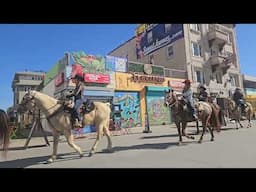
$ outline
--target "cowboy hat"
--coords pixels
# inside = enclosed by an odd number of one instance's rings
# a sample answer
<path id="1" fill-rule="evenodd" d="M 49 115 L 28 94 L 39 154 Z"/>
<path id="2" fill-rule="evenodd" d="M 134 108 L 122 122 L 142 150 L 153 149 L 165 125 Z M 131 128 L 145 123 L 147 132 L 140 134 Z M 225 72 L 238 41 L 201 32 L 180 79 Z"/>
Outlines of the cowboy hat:
<path id="1" fill-rule="evenodd" d="M 187 79 L 182 83 L 187 84 L 191 84 L 191 81 L 188 79 Z"/>
<path id="2" fill-rule="evenodd" d="M 199 89 L 203 88 L 202 89 L 206 90 L 206 87 L 204 85 L 200 85 L 199 88 Z"/>
<path id="3" fill-rule="evenodd" d="M 83 77 L 79 75 L 75 75 L 74 77 L 71 77 L 71 79 L 76 79 L 82 81 L 83 81 Z"/>

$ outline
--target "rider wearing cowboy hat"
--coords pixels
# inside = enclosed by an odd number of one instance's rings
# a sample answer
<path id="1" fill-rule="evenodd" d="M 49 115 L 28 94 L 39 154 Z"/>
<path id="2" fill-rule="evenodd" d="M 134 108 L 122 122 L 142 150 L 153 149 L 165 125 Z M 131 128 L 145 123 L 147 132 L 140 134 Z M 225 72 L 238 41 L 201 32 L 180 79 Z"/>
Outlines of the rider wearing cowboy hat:
<path id="1" fill-rule="evenodd" d="M 234 93 L 232 97 L 232 98 L 235 102 L 236 104 L 236 108 L 239 106 L 241 106 L 241 109 L 243 113 L 245 108 L 245 103 L 244 94 L 243 94 L 241 89 L 240 88 L 236 88 Z"/>
<path id="2" fill-rule="evenodd" d="M 191 87 L 191 81 L 187 79 L 183 82 L 185 85 L 183 89 L 182 95 L 185 100 L 187 103 L 188 107 L 192 113 L 194 120 L 197 120 L 197 115 L 196 117 L 195 109 L 193 105 L 193 93 Z"/>
<path id="3" fill-rule="evenodd" d="M 199 93 L 199 98 L 198 96 L 199 101 L 208 102 L 208 92 L 207 94 L 205 86 L 201 85 L 199 87 L 200 92 Z"/>
<path id="4" fill-rule="evenodd" d="M 82 127 L 81 123 L 81 119 L 79 109 L 83 102 L 83 89 L 84 91 L 83 84 L 83 77 L 79 75 L 74 75 L 76 76 L 71 78 L 72 80 L 76 85 L 75 90 L 74 88 L 73 94 L 66 96 L 69 97 L 74 97 L 75 106 L 74 106 L 73 110 L 73 114 L 75 118 L 74 128 L 75 127 Z"/>

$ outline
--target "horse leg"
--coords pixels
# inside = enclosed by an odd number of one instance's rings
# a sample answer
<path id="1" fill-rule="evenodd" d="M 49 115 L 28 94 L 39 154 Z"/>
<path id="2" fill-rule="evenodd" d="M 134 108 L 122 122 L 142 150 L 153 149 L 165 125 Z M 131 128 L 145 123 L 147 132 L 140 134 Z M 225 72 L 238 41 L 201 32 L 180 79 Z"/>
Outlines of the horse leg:
<path id="1" fill-rule="evenodd" d="M 203 137 L 205 133 L 206 129 L 207 125 L 208 127 L 210 117 L 212 116 L 208 115 L 206 118 L 202 118 L 203 130 L 200 138 L 198 142 L 198 143 L 202 143 Z"/>
<path id="2" fill-rule="evenodd" d="M 53 151 L 52 155 L 47 161 L 47 163 L 53 163 L 57 156 L 57 149 L 59 140 L 60 132 L 57 132 L 55 129 L 53 132 Z"/>
<path id="3" fill-rule="evenodd" d="M 214 138 L 213 129 L 209 123 L 208 126 L 207 126 L 210 132 L 211 136 L 211 141 L 214 141 Z"/>
<path id="4" fill-rule="evenodd" d="M 182 136 L 185 136 L 189 139 L 194 139 L 194 137 L 193 136 L 189 136 L 188 134 L 186 134 L 185 128 L 186 130 L 187 122 L 182 122 Z"/>
<path id="5" fill-rule="evenodd" d="M 180 122 L 175 122 L 178 132 L 179 136 L 179 140 L 178 145 L 181 145 L 182 141 L 182 136 L 180 128 Z"/>
<path id="6" fill-rule="evenodd" d="M 108 128 L 104 126 L 103 131 L 104 133 L 107 137 L 108 143 L 107 148 L 107 152 L 112 152 L 112 143 L 109 130 Z"/>
<path id="7" fill-rule="evenodd" d="M 83 157 L 83 152 L 82 154 L 81 148 L 74 144 L 74 138 L 72 132 L 71 134 L 71 130 L 66 130 L 65 129 L 64 134 L 67 140 L 69 146 L 73 148 L 76 152 L 78 152 L 80 157 Z"/>
<path id="8" fill-rule="evenodd" d="M 196 124 L 197 132 L 196 133 L 198 136 L 199 132 L 199 121 L 197 119 Z"/>
<path id="9" fill-rule="evenodd" d="M 103 126 L 101 123 L 98 127 L 97 137 L 95 142 L 89 153 L 89 157 L 90 157 L 94 154 L 98 144 L 102 137 L 103 133 Z"/>

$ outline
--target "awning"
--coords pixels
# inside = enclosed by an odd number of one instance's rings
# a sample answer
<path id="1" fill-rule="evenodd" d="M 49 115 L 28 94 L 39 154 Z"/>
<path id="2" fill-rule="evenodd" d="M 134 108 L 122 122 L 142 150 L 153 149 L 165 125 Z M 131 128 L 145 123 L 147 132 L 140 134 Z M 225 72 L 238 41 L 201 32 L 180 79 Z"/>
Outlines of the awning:
<path id="1" fill-rule="evenodd" d="M 83 93 L 84 96 L 108 96 L 113 97 L 114 95 L 114 90 L 112 89 L 105 89 L 101 88 L 99 89 L 93 89 L 95 90 L 89 89 L 85 89 Z"/>
<path id="2" fill-rule="evenodd" d="M 164 92 L 169 90 L 171 88 L 167 87 L 163 87 L 151 86 L 146 86 L 147 91 L 159 91 Z"/>

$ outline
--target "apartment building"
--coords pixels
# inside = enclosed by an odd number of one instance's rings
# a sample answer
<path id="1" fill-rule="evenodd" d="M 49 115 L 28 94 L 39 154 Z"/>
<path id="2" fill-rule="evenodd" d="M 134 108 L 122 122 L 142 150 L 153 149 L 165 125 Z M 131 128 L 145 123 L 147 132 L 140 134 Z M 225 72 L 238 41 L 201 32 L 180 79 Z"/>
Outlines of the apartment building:
<path id="1" fill-rule="evenodd" d="M 26 71 L 24 72 L 16 72 L 14 76 L 12 84 L 13 96 L 13 105 L 12 109 L 15 110 L 16 110 L 19 104 L 22 100 L 27 91 L 31 90 L 35 90 L 39 88 L 40 87 L 45 75 L 45 72 L 39 71 Z M 30 117 L 26 114 L 22 115 L 24 116 L 18 116 L 18 122 L 22 121 L 27 122 L 29 122 Z M 24 123 L 27 124 L 29 123 Z"/>
<path id="2" fill-rule="evenodd" d="M 140 24 L 135 31 L 135 36 L 130 39 L 110 52 L 109 55 L 123 57 L 127 57 L 129 61 L 141 62 L 145 64 L 160 65 L 165 67 L 165 77 L 180 78 L 189 78 L 192 82 L 192 88 L 196 98 L 198 91 L 198 87 L 201 83 L 206 86 L 207 90 L 212 97 L 217 98 L 222 98 L 229 97 L 237 86 L 238 87 L 243 88 L 242 77 L 240 73 L 240 65 L 238 55 L 235 24 Z"/>

